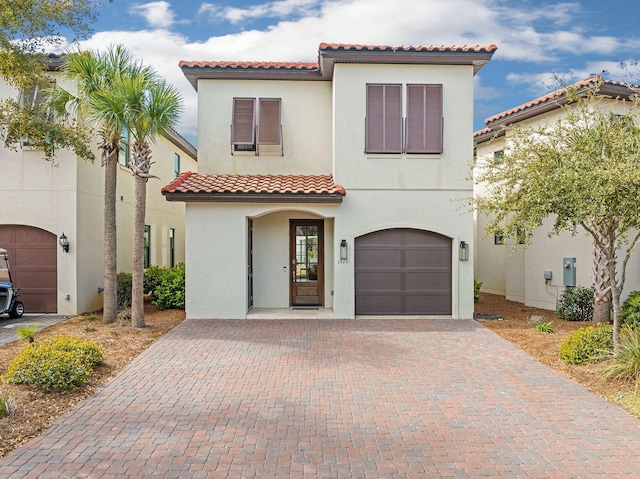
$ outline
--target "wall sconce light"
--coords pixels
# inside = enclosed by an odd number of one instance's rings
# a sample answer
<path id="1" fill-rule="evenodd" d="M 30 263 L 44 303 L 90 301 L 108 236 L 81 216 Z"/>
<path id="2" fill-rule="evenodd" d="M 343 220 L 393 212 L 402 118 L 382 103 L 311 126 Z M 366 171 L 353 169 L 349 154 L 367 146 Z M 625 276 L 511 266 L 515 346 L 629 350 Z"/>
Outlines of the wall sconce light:
<path id="1" fill-rule="evenodd" d="M 68 253 L 69 251 L 69 242 L 63 231 L 63 233 L 59 238 L 59 243 L 63 251 L 63 252 Z"/>
<path id="2" fill-rule="evenodd" d="M 339 251 L 340 259 L 341 262 L 346 262 L 348 259 L 348 244 L 346 240 L 342 238 L 340 245 Z"/>
<path id="3" fill-rule="evenodd" d="M 462 261 L 468 261 L 469 257 L 469 244 L 464 241 L 460 241 L 459 252 L 459 260 Z"/>

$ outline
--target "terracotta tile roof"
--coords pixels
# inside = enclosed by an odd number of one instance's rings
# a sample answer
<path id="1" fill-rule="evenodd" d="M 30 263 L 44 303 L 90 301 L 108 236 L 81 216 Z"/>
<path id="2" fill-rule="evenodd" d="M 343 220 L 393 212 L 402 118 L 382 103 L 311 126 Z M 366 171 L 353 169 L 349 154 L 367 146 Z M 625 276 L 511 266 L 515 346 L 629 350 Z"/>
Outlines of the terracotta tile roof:
<path id="1" fill-rule="evenodd" d="M 533 100 L 497 114 L 485 120 L 486 126 L 490 124 L 518 113 L 523 112 L 534 107 L 548 103 L 561 98 L 566 94 L 567 88 L 564 87 L 542 96 Z M 626 83 L 616 82 L 608 80 L 603 80 L 600 75 L 595 75 L 572 84 L 571 86 L 578 88 L 587 88 L 590 86 L 595 86 L 598 82 L 602 82 L 600 90 L 604 92 L 608 89 L 617 87 L 623 90 L 628 90 L 627 94 L 638 89 L 638 86 L 633 85 Z"/>
<path id="2" fill-rule="evenodd" d="M 347 51 L 351 50 L 360 51 L 365 51 L 416 52 L 492 52 L 496 50 L 497 46 L 493 44 L 485 46 L 481 46 L 477 45 L 471 46 L 466 45 L 462 46 L 397 46 L 375 45 L 345 44 L 335 43 L 320 43 L 319 51 Z"/>
<path id="3" fill-rule="evenodd" d="M 220 69 L 243 70 L 263 69 L 272 70 L 317 70 L 319 67 L 317 63 L 307 62 L 260 62 L 238 61 L 179 61 L 179 68 L 209 68 Z"/>
<path id="4" fill-rule="evenodd" d="M 253 198 L 259 200 L 268 197 L 272 199 L 278 199 L 285 196 L 289 198 L 293 196 L 301 198 L 307 197 L 318 198 L 322 197 L 338 199 L 340 202 L 346 191 L 342 186 L 335 184 L 332 175 L 241 175 L 219 174 L 211 175 L 186 172 L 181 175 L 171 183 L 163 188 L 162 192 L 165 196 L 186 194 L 192 197 L 199 196 L 215 198 L 225 197 L 233 202 L 233 197 Z"/>

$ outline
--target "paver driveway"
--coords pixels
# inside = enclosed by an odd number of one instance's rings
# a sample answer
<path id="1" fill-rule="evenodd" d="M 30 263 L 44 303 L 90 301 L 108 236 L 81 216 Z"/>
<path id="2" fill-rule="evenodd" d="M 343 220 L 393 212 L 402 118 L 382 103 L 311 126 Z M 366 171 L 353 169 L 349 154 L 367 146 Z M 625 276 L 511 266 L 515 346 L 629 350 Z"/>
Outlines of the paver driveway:
<path id="1" fill-rule="evenodd" d="M 0 477 L 75 478 L 357 477 L 420 478 L 597 478 L 640 477 L 640 422 L 547 367 L 472 320 L 364 320 L 187 320 L 138 357 L 124 373 L 59 421 L 47 433 L 16 450 L 0 461 Z"/>

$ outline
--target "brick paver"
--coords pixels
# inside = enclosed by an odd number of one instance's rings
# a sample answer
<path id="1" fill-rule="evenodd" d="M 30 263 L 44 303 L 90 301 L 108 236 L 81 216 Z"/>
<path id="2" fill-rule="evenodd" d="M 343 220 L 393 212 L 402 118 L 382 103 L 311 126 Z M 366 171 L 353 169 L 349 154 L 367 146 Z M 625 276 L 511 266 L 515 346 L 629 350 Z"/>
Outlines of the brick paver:
<path id="1" fill-rule="evenodd" d="M 640 477 L 640 421 L 544 365 L 472 320 L 301 320 L 186 320 L 137 358 L 124 372 L 60 420 L 48 432 L 0 459 L 0 477 L 23 478 L 240 478 L 244 477 L 287 478 L 634 478 Z"/>

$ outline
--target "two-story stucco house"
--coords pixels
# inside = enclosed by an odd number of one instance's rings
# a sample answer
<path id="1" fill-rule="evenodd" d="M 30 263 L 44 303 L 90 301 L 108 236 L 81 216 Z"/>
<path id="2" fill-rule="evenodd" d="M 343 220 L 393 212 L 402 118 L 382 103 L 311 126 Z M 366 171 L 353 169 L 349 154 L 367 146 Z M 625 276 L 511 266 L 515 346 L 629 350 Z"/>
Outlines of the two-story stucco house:
<path id="1" fill-rule="evenodd" d="M 473 316 L 473 216 L 459 201 L 472 195 L 472 184 L 467 178 L 473 155 L 473 76 L 491 59 L 496 47 L 402 47 L 320 44 L 317 63 L 183 61 L 179 65 L 198 93 L 198 172 L 186 173 L 162 189 L 167 200 L 186 202 L 187 240 L 187 317 L 192 318 L 246 318 L 252 309 L 317 307 L 332 310 L 336 317 L 351 318 L 362 315 L 434 315 L 457 318 Z"/>
<path id="2" fill-rule="evenodd" d="M 481 291 L 494 294 L 505 295 L 507 299 L 520 302 L 530 306 L 554 310 L 559 296 L 567 286 L 591 286 L 593 282 L 593 253 L 592 238 L 582 231 L 574 236 L 567 232 L 549 237 L 553 225 L 551 217 L 532 233 L 531 243 L 527 248 L 505 240 L 499 235 L 486 236 L 483 231 L 490 220 L 484 215 L 478 213 L 476 251 L 476 278 L 483 283 Z M 566 114 L 567 96 L 564 87 L 488 118 L 485 122 L 487 128 L 473 133 L 478 167 L 484 166 L 489 158 L 500 157 L 509 147 L 510 136 L 509 128 L 516 126 L 536 127 L 546 125 L 553 125 Z M 574 83 L 578 91 L 597 89 L 598 94 L 604 98 L 593 107 L 608 109 L 614 114 L 626 114 L 632 102 L 619 102 L 615 99 L 630 99 L 639 89 L 632 85 L 605 80 L 595 76 Z M 640 256 L 636 251 L 629 263 L 625 287 L 624 298 L 632 290 L 640 289 Z M 486 194 L 483 185 L 476 185 L 475 195 Z"/>
<path id="3" fill-rule="evenodd" d="M 69 151 L 58 149 L 54 164 L 44 160 L 43 153 L 25 144 L 16 151 L 0 147 L 0 230 L 0 247 L 8 249 L 15 285 L 19 288 L 26 312 L 45 312 L 63 314 L 76 314 L 101 309 L 104 268 L 103 240 L 104 208 L 104 170 L 100 165 L 100 154 L 96 147 L 96 163 L 85 162 Z M 175 131 L 152 144 L 154 166 L 150 172 L 161 179 L 149 179 L 147 190 L 146 225 L 146 259 L 148 264 L 167 266 L 184 262 L 185 220 L 185 205 L 166 203 L 160 191 L 162 186 L 176 177 L 182 172 L 195 169 L 197 152 L 194 146 Z M 132 260 L 134 188 L 133 177 L 126 166 L 128 151 L 127 139 L 123 137 L 117 192 L 118 271 L 131 271 Z M 62 61 L 59 57 L 51 56 L 50 76 L 63 87 L 73 89 L 56 71 Z M 20 93 L 0 80 L 0 98 L 17 97 Z M 63 233 L 69 244 L 67 252 L 58 243 Z"/>

